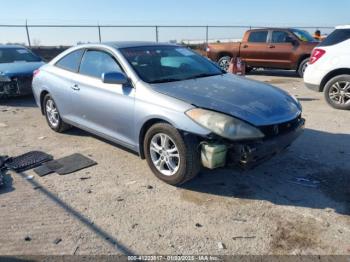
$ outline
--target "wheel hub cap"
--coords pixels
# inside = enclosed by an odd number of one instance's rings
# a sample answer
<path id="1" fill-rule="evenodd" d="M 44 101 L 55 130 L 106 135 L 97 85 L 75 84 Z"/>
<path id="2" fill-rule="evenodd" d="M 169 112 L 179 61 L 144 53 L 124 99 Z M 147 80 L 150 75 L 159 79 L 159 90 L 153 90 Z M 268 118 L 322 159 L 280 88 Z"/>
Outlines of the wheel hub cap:
<path id="1" fill-rule="evenodd" d="M 180 156 L 177 147 L 175 143 L 167 134 L 160 133 L 153 136 L 151 140 L 150 147 L 150 153 L 153 165 L 156 167 L 159 172 L 166 176 L 171 176 L 175 174 L 178 170 L 180 165 Z"/>

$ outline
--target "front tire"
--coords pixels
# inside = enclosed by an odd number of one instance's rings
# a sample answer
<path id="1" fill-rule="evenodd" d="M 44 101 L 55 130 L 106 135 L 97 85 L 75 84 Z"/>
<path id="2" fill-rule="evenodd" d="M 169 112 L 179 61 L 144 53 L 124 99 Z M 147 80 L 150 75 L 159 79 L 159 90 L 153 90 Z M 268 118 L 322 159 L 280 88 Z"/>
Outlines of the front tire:
<path id="1" fill-rule="evenodd" d="M 329 80 L 325 86 L 324 91 L 325 98 L 328 104 L 334 108 L 344 110 L 350 110 L 350 75 L 339 75 Z"/>
<path id="2" fill-rule="evenodd" d="M 218 63 L 219 67 L 227 72 L 228 71 L 231 59 L 231 57 L 229 56 L 225 56 L 221 57 L 218 61 Z"/>
<path id="3" fill-rule="evenodd" d="M 305 59 L 300 63 L 298 68 L 297 71 L 298 75 L 302 78 L 303 78 L 305 71 L 308 65 L 309 59 L 310 58 L 307 58 Z"/>
<path id="4" fill-rule="evenodd" d="M 166 123 L 159 123 L 152 126 L 146 133 L 144 141 L 145 157 L 150 168 L 156 177 L 169 184 L 174 185 L 180 185 L 193 178 L 199 173 L 201 166 L 197 139 L 191 135 L 186 135 L 182 136 L 177 129 Z"/>
<path id="5" fill-rule="evenodd" d="M 48 94 L 44 97 L 43 102 L 43 104 L 45 116 L 48 124 L 50 128 L 56 132 L 57 132 L 61 133 L 70 128 L 71 127 L 62 120 L 55 102 L 50 94 Z"/>

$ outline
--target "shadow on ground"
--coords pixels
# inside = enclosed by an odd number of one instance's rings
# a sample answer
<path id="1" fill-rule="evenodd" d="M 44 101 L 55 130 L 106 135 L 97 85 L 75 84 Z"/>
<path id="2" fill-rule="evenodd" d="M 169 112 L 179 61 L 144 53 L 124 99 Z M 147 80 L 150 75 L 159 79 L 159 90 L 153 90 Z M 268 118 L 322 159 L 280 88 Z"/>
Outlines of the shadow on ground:
<path id="1" fill-rule="evenodd" d="M 16 97 L 0 98 L 0 106 L 19 107 L 27 107 L 25 108 L 33 107 L 37 107 L 34 97 L 32 95 L 28 95 L 30 96 Z"/>
<path id="2" fill-rule="evenodd" d="M 24 173 L 16 173 L 21 177 L 49 199 L 51 201 L 62 208 L 66 212 L 76 219 L 96 235 L 102 239 L 108 244 L 114 248 L 114 249 L 122 254 L 127 255 L 134 255 L 133 251 L 127 247 L 114 237 L 87 218 L 83 214 L 76 210 L 67 203 L 62 200 L 41 184 L 34 180 L 30 180 L 26 179 L 27 175 Z"/>
<path id="3" fill-rule="evenodd" d="M 333 134 L 307 129 L 298 142 L 292 147 L 290 151 L 269 161 L 253 170 L 245 171 L 235 171 L 231 169 L 221 169 L 213 171 L 205 171 L 200 174 L 198 178 L 186 183 L 183 188 L 191 191 L 226 197 L 231 197 L 243 199 L 262 200 L 268 201 L 277 205 L 281 205 L 321 209 L 330 208 L 341 214 L 350 215 L 350 150 L 350 135 L 346 134 Z M 203 195 L 204 199 L 209 197 Z"/>
<path id="4" fill-rule="evenodd" d="M 87 137 L 92 137 L 103 142 L 128 152 L 135 155 L 138 155 L 138 153 L 128 148 L 121 145 L 108 140 L 104 138 L 98 136 L 94 134 L 88 132 L 84 130 L 74 127 L 73 127 L 63 133 L 66 135 L 74 136 Z"/>
<path id="5" fill-rule="evenodd" d="M 255 69 L 250 72 L 246 74 L 248 75 L 267 76 L 286 77 L 296 78 L 300 78 L 301 79 L 299 75 L 297 74 L 295 70 L 287 70 L 269 69 Z"/>
<path id="6" fill-rule="evenodd" d="M 12 179 L 11 175 L 5 172 L 1 174 L 0 175 L 3 178 L 0 178 L 0 180 L 3 179 L 3 183 L 4 184 L 0 185 L 0 195 L 3 194 L 8 193 L 14 191 L 13 183 L 13 179 Z"/>

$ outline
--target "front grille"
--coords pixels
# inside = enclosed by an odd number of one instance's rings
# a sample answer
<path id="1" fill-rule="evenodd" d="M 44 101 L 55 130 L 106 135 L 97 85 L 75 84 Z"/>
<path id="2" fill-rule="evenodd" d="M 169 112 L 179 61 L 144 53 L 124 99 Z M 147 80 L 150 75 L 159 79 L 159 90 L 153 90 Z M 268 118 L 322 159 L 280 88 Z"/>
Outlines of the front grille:
<path id="1" fill-rule="evenodd" d="M 0 95 L 5 96 L 10 96 L 23 94 L 27 94 L 31 93 L 32 81 L 32 77 L 30 76 L 22 76 L 20 77 L 16 77 L 12 78 L 10 82 L 0 82 Z"/>
<path id="2" fill-rule="evenodd" d="M 6 96 L 7 95 L 13 95 L 18 93 L 18 90 L 17 83 L 13 81 L 9 82 L 0 82 L 0 95 Z"/>
<path id="3" fill-rule="evenodd" d="M 280 135 L 286 134 L 294 130 L 298 127 L 301 120 L 301 115 L 296 118 L 290 121 L 274 125 L 264 126 L 263 126 L 259 128 L 263 133 L 267 139 L 279 136 Z"/>
<path id="4" fill-rule="evenodd" d="M 13 80 L 17 82 L 18 89 L 21 91 L 22 90 L 26 90 L 31 89 L 32 82 L 32 78 L 31 76 L 27 76 L 25 77 L 18 77 Z"/>

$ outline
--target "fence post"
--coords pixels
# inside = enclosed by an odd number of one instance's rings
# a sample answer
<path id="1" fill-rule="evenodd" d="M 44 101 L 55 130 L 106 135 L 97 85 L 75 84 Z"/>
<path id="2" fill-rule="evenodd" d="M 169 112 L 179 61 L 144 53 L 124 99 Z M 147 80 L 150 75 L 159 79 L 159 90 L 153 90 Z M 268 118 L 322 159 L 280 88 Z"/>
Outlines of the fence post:
<path id="1" fill-rule="evenodd" d="M 155 26 L 156 42 L 159 42 L 159 35 L 157 34 L 159 34 L 158 30 L 158 26 Z"/>
<path id="2" fill-rule="evenodd" d="M 100 44 L 102 42 L 101 33 L 101 29 L 100 25 L 97 26 L 98 28 L 99 42 Z"/>
<path id="3" fill-rule="evenodd" d="M 27 39 L 29 47 L 31 47 L 31 44 L 29 32 L 27 21 L 26 19 L 25 29 L 26 28 Z"/>
<path id="4" fill-rule="evenodd" d="M 206 29 L 206 49 L 208 47 L 209 35 L 209 27 L 207 24 Z"/>

